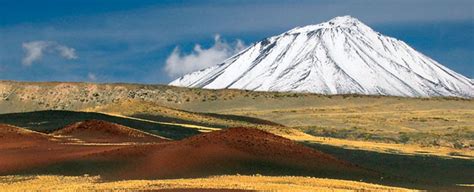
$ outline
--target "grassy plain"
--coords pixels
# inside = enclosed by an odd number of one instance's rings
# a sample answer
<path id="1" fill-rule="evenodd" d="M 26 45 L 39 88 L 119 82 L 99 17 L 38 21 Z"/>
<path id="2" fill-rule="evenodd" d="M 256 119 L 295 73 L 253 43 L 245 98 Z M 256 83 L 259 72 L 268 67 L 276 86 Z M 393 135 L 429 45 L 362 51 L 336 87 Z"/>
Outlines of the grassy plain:
<path id="1" fill-rule="evenodd" d="M 195 112 L 207 112 L 247 116 L 271 121 L 289 127 L 295 128 L 312 135 L 319 136 L 354 140 L 375 141 L 387 143 L 416 144 L 423 146 L 440 146 L 461 149 L 474 148 L 474 100 L 450 98 L 410 98 L 348 95 L 344 96 L 325 96 L 306 94 L 287 94 L 279 93 L 269 97 L 266 92 L 260 95 L 252 93 L 247 96 L 242 96 L 224 100 L 219 99 L 211 101 L 173 104 L 174 107 Z"/>
<path id="2" fill-rule="evenodd" d="M 216 176 L 205 178 L 183 179 L 151 180 L 146 180 L 106 181 L 101 181 L 100 177 L 96 176 L 81 176 L 77 177 L 65 176 L 41 175 L 43 176 L 4 176 L 0 177 L 0 187 L 5 191 L 33 191 L 40 189 L 43 191 L 89 191 L 93 190 L 102 191 L 133 191 L 169 189 L 238 189 L 253 191 L 348 191 L 414 191 L 409 189 L 352 181 L 305 177 L 292 177 L 282 176 L 278 177 L 268 176 L 244 176 L 236 175 Z"/>

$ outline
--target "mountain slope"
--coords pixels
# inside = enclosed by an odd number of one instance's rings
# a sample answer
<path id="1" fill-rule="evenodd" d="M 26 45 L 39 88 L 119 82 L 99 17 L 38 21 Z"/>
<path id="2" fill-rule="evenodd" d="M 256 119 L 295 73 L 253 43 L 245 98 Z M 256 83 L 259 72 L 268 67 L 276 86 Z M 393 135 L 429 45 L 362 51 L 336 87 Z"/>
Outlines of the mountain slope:
<path id="1" fill-rule="evenodd" d="M 169 83 L 174 86 L 195 87 L 214 89 L 230 88 L 263 91 L 275 91 L 306 92 L 328 94 L 350 94 L 387 95 L 417 97 L 444 96 L 474 97 L 474 86 L 471 80 L 447 68 L 428 57 L 418 52 L 402 41 L 389 37 L 380 34 L 353 17 L 344 16 L 335 18 L 321 24 L 295 28 L 280 35 L 267 38 L 253 45 L 218 65 L 188 74 Z"/>

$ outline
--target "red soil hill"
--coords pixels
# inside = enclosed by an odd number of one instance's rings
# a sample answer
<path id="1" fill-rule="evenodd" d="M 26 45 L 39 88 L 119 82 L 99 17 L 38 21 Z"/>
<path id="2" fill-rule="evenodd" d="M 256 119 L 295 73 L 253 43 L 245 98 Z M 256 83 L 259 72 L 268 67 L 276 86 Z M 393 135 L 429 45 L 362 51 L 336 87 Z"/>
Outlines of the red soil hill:
<path id="1" fill-rule="evenodd" d="M 196 177 L 225 174 L 259 174 L 294 175 L 339 176 L 347 174 L 356 175 L 365 175 L 370 173 L 347 162 L 339 160 L 331 156 L 302 145 L 288 139 L 259 130 L 250 128 L 231 128 L 224 130 L 201 134 L 179 141 L 170 142 L 160 145 L 150 146 L 139 149 L 135 147 L 117 150 L 114 155 L 123 156 L 141 154 L 132 165 L 119 173 L 119 177 L 132 178 L 169 178 Z"/>
<path id="2" fill-rule="evenodd" d="M 128 127 L 121 125 L 100 120 L 88 120 L 81 122 L 77 122 L 67 126 L 52 133 L 53 135 L 60 136 L 64 136 L 78 139 L 83 142 L 98 143 L 119 143 L 128 142 L 151 143 L 155 143 L 160 142 L 167 141 L 167 139 Z"/>
<path id="3" fill-rule="evenodd" d="M 356 166 L 282 137 L 256 129 L 248 128 L 233 128 L 201 134 L 178 141 L 165 141 L 158 137 L 130 128 L 115 124 L 102 121 L 92 120 L 73 124 L 53 133 L 60 136 L 51 140 L 51 136 L 25 130 L 5 129 L 0 133 L 13 131 L 14 134 L 3 134 L 9 137 L 30 138 L 30 134 L 40 138 L 31 140 L 35 144 L 24 147 L 20 145 L 15 148 L 0 148 L 0 174 L 13 174 L 26 170 L 41 170 L 30 174 L 45 174 L 50 173 L 51 167 L 62 167 L 51 173 L 58 174 L 81 175 L 87 173 L 102 176 L 106 179 L 140 179 L 202 177 L 213 175 L 234 174 L 293 175 L 356 179 L 375 174 Z M 78 138 L 83 142 L 73 143 L 67 141 L 71 138 Z M 128 142 L 116 146 L 115 142 Z M 27 131 L 24 135 L 16 135 Z M 13 139 L 8 141 L 13 144 Z"/>
<path id="4" fill-rule="evenodd" d="M 29 130 L 9 125 L 0 125 L 0 175 L 11 174 L 15 174 L 22 171 L 37 168 L 45 167 L 49 165 L 58 164 L 67 161 L 79 159 L 87 155 L 101 153 L 119 148 L 119 146 L 99 146 L 77 145 L 66 144 L 63 139 L 54 137 L 50 135 Z"/>

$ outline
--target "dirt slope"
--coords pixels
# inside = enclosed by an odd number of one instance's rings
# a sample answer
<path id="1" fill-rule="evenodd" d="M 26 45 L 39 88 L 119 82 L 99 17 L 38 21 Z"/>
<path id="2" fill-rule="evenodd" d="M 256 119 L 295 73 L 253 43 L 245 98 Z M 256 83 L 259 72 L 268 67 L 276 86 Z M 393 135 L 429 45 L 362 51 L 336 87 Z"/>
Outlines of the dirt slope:
<path id="1" fill-rule="evenodd" d="M 161 139 L 121 125 L 95 120 L 91 120 L 70 125 L 49 135 L 29 131 L 34 135 L 38 135 L 45 139 L 30 140 L 32 144 L 28 146 L 19 145 L 2 148 L 0 143 L 0 174 L 45 174 L 78 175 L 87 174 L 100 175 L 107 179 L 139 179 L 196 177 L 227 174 L 301 175 L 340 178 L 359 179 L 367 176 L 372 177 L 372 173 L 351 164 L 276 135 L 252 128 L 233 128 L 201 134 L 178 141 L 165 141 Z M 20 135 L 16 137 L 31 138 L 26 136 Z"/>
<path id="2" fill-rule="evenodd" d="M 61 136 L 73 138 L 78 139 L 83 142 L 100 143 L 110 143 L 133 142 L 160 142 L 167 141 L 166 139 L 141 131 L 132 128 L 109 122 L 100 120 L 85 120 L 87 121 L 77 122 L 51 133 L 56 136 Z"/>
<path id="3" fill-rule="evenodd" d="M 137 179 L 146 178 L 167 178 L 198 177 L 223 174 L 255 174 L 278 175 L 306 175 L 345 178 L 351 178 L 373 174 L 356 166 L 299 144 L 287 139 L 260 130 L 249 128 L 231 128 L 229 129 L 205 133 L 182 140 L 151 146 L 122 148 L 111 153 L 103 154 L 102 158 L 132 158 L 137 160 L 114 175 L 123 178 L 133 178 Z"/>
<path id="4" fill-rule="evenodd" d="M 68 140 L 62 138 L 58 138 L 51 135 L 32 131 L 22 128 L 1 124 L 0 129 L 0 175 L 17 173 L 21 173 L 24 171 L 47 166 L 77 159 L 90 154 L 94 154 L 119 148 L 119 146 L 98 146 L 74 145 L 66 144 Z"/>
<path id="5" fill-rule="evenodd" d="M 53 138 L 49 135 L 37 132 L 31 131 L 30 130 L 17 127 L 10 125 L 4 124 L 0 124 L 0 149 L 5 148 L 9 148 L 17 146 L 21 146 L 25 147 L 29 146 L 34 145 L 37 143 L 50 143 Z"/>

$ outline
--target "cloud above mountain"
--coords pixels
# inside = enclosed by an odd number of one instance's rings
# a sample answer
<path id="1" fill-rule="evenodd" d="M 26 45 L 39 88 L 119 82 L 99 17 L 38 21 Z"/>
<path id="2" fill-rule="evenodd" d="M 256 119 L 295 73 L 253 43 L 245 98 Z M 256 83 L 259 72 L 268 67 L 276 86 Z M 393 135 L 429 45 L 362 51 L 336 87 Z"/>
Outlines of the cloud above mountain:
<path id="1" fill-rule="evenodd" d="M 31 66 L 34 62 L 38 61 L 42 58 L 45 53 L 52 54 L 56 54 L 63 58 L 70 60 L 79 58 L 78 57 L 74 48 L 69 47 L 65 46 L 53 41 L 44 41 L 41 40 L 37 41 L 24 42 L 22 45 L 25 54 L 22 60 L 22 64 L 25 66 Z"/>
<path id="2" fill-rule="evenodd" d="M 0 6 L 0 12 L 4 19 L 0 19 L 0 63 L 4 65 L 1 79 L 32 81 L 86 81 L 89 70 L 99 75 L 100 81 L 146 83 L 167 83 L 174 78 L 169 76 L 170 71 L 164 69 L 170 55 L 179 44 L 180 59 L 191 53 L 196 43 L 200 44 L 202 49 L 209 49 L 214 42 L 208 37 L 214 34 L 220 34 L 232 43 L 238 38 L 249 44 L 298 26 L 318 23 L 339 15 L 352 15 L 362 20 L 379 31 L 405 41 L 422 52 L 455 70 L 474 78 L 473 61 L 473 46 L 472 0 L 459 0 L 454 3 L 448 0 L 387 0 L 379 1 L 367 0 L 293 1 L 285 0 L 244 2 L 240 1 L 139 1 L 124 1 L 120 3 L 96 1 L 45 1 L 50 2 L 27 0 L 29 3 L 14 1 Z M 55 49 L 51 52 L 39 49 L 27 59 L 28 55 L 21 44 L 39 40 L 53 41 L 77 50 L 68 52 L 72 59 L 74 54 L 81 59 L 67 60 Z M 34 65 L 35 70 L 31 70 L 30 65 Z M 403 14 L 399 14 L 399 10 L 403 10 Z M 28 10 L 25 4 L 30 5 Z M 462 54 L 451 54 L 457 52 Z"/>
<path id="3" fill-rule="evenodd" d="M 220 35 L 215 35 L 214 40 L 214 45 L 207 49 L 202 47 L 199 43 L 195 45 L 193 51 L 188 54 L 182 53 L 178 46 L 176 47 L 166 60 L 166 64 L 164 69 L 170 77 L 174 77 L 178 76 L 194 71 L 202 69 L 218 64 L 222 62 L 226 59 L 242 50 L 246 47 L 243 41 L 239 40 L 236 40 L 235 43 L 229 43 L 222 39 L 221 39 Z"/>

